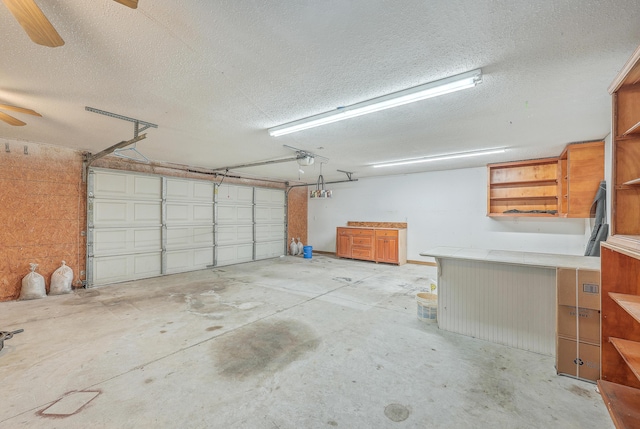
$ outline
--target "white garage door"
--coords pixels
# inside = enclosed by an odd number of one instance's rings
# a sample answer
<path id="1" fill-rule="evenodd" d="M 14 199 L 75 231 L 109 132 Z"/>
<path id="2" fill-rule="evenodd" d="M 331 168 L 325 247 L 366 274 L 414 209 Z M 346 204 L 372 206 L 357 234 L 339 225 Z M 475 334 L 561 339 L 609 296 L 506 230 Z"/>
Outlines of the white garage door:
<path id="1" fill-rule="evenodd" d="M 215 249 L 216 255 L 215 264 L 219 266 L 251 261 L 253 260 L 254 233 L 253 226 L 253 196 L 254 188 L 245 186 L 223 184 L 217 187 L 215 194 Z"/>
<path id="2" fill-rule="evenodd" d="M 263 188 L 256 187 L 254 193 L 255 206 L 254 207 L 255 231 L 255 259 L 257 260 L 281 256 L 285 254 L 285 194 L 283 190 Z"/>
<path id="3" fill-rule="evenodd" d="M 160 177 L 96 169 L 89 172 L 88 179 L 87 285 L 97 285 L 156 276 L 162 273 L 162 200 L 161 196 L 162 182 Z"/>
<path id="4" fill-rule="evenodd" d="M 166 240 L 165 244 L 166 254 L 163 265 L 165 269 L 164 274 L 168 274 L 203 269 L 214 264 L 214 182 L 173 178 L 163 178 L 165 185 L 164 229 Z"/>
<path id="5" fill-rule="evenodd" d="M 88 179 L 87 286 L 93 286 L 201 269 L 216 265 L 221 266 L 280 256 L 285 253 L 285 192 L 281 190 L 224 184 L 218 187 L 214 182 L 152 175 L 105 169 L 90 169 Z"/>

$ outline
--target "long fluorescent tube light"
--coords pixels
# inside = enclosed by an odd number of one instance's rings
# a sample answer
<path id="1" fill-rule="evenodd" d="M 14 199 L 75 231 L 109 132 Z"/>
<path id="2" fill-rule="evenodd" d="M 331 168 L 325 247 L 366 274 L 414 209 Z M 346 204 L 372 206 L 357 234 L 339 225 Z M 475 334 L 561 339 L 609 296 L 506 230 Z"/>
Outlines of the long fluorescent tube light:
<path id="1" fill-rule="evenodd" d="M 389 94 L 344 107 L 340 107 L 335 110 L 312 116 L 268 129 L 270 135 L 275 137 L 327 124 L 359 116 L 394 107 L 434 97 L 473 87 L 482 82 L 482 73 L 481 68 L 471 71 Z"/>
<path id="2" fill-rule="evenodd" d="M 494 149 L 490 149 L 478 151 L 463 152 L 457 153 L 447 154 L 439 156 L 416 158 L 383 163 L 376 164 L 372 164 L 373 168 L 388 167 L 420 163 L 447 160 L 452 159 L 488 155 L 491 154 L 504 153 L 507 148 L 496 148 Z"/>

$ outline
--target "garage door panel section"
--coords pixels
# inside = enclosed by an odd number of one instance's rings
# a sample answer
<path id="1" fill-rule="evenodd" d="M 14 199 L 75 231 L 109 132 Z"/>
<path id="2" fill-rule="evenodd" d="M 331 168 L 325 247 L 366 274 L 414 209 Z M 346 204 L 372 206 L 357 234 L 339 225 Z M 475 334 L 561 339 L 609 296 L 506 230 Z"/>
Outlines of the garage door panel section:
<path id="1" fill-rule="evenodd" d="M 256 206 L 255 213 L 256 223 L 284 223 L 284 206 L 274 207 Z"/>
<path id="2" fill-rule="evenodd" d="M 200 226 L 186 225 L 188 226 L 167 227 L 166 232 L 167 240 L 166 245 L 167 249 L 178 249 L 202 247 L 207 247 L 212 246 L 214 239 L 214 225 L 204 225 Z"/>
<path id="3" fill-rule="evenodd" d="M 214 258 L 214 247 L 212 246 L 207 248 L 189 249 L 167 251 L 166 259 L 167 259 L 166 273 L 169 274 L 204 269 L 212 265 L 212 262 Z"/>
<path id="4" fill-rule="evenodd" d="M 244 244 L 225 246 L 215 246 L 216 254 L 216 266 L 221 266 L 253 261 L 253 242 L 248 244 Z"/>
<path id="5" fill-rule="evenodd" d="M 253 225 L 216 225 L 216 245 L 221 245 L 244 244 L 253 242 Z"/>
<path id="6" fill-rule="evenodd" d="M 93 192 L 94 196 L 100 198 L 131 199 L 139 200 L 148 199 L 159 199 L 161 195 L 161 178 L 157 176 L 134 174 L 126 172 L 121 172 L 102 170 L 95 170 Z"/>
<path id="7" fill-rule="evenodd" d="M 253 261 L 254 227 L 254 207 L 253 203 L 254 193 L 254 188 L 240 185 L 220 185 L 216 192 L 215 217 L 216 231 L 215 235 L 216 241 L 216 265 L 227 265 L 244 262 Z"/>
<path id="8" fill-rule="evenodd" d="M 216 203 L 227 205 L 253 205 L 253 187 L 223 184 L 218 186 L 216 192 Z"/>
<path id="9" fill-rule="evenodd" d="M 256 248 L 255 255 L 255 259 L 259 260 L 278 257 L 284 255 L 282 240 L 267 242 L 256 242 L 255 247 Z"/>
<path id="10" fill-rule="evenodd" d="M 154 201 L 113 200 L 103 200 L 96 197 L 93 203 L 93 226 L 98 228 L 101 227 L 120 227 L 124 226 L 153 225 L 161 226 L 161 211 L 162 209 L 160 200 Z"/>
<path id="11" fill-rule="evenodd" d="M 166 180 L 166 190 L 165 197 L 169 200 L 176 201 L 181 200 L 197 202 L 213 202 L 214 186 L 214 182 L 169 178 L 166 179 Z"/>
<path id="12" fill-rule="evenodd" d="M 93 258 L 93 285 L 99 285 L 127 281 L 158 276 L 161 271 L 161 252 L 144 253 L 129 255 L 121 255 L 98 257 Z"/>
<path id="13" fill-rule="evenodd" d="M 218 224 L 251 224 L 253 221 L 253 206 L 228 206 L 219 204 L 216 205 L 216 222 Z"/>
<path id="14" fill-rule="evenodd" d="M 165 274 L 197 270 L 212 266 L 214 262 L 214 183 L 209 181 L 177 178 L 166 178 L 164 195 L 166 200 L 164 225 L 166 237 L 165 244 L 166 251 L 165 266 Z"/>
<path id="15" fill-rule="evenodd" d="M 162 179 L 157 176 L 102 169 L 90 169 L 87 182 L 88 231 L 87 248 L 87 284 L 91 286 L 138 279 L 162 275 Z"/>
<path id="16" fill-rule="evenodd" d="M 101 256 L 150 252 L 159 252 L 161 249 L 161 232 L 160 228 L 154 227 L 149 228 L 98 228 L 93 231 L 94 238 L 93 252 L 94 256 Z"/>
<path id="17" fill-rule="evenodd" d="M 283 190 L 277 189 L 261 188 L 255 187 L 255 201 L 256 205 L 268 205 L 285 206 L 285 194 Z"/>
<path id="18" fill-rule="evenodd" d="M 255 224 L 255 257 L 257 260 L 281 256 L 285 254 L 285 195 L 284 191 L 279 189 L 259 188 L 255 188 L 255 206 L 254 210 Z"/>
<path id="19" fill-rule="evenodd" d="M 282 241 L 284 236 L 284 224 L 256 224 L 255 228 L 255 232 L 256 242 L 277 241 Z"/>
<path id="20" fill-rule="evenodd" d="M 195 223 L 202 224 L 204 223 L 213 224 L 214 220 L 214 215 L 213 202 L 207 203 L 198 203 L 182 201 L 183 202 L 176 202 L 168 200 L 166 204 L 166 221 L 167 225 Z"/>

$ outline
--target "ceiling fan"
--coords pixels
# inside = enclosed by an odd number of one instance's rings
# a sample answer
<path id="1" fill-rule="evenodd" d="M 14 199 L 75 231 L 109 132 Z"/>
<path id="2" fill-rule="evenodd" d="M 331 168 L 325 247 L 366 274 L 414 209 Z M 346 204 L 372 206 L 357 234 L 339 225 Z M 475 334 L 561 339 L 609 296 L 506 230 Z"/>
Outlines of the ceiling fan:
<path id="1" fill-rule="evenodd" d="M 2 0 L 6 6 L 34 43 L 50 47 L 56 47 L 64 45 L 64 41 L 57 32 L 53 26 L 35 2 L 35 0 Z M 133 9 L 137 8 L 138 0 L 113 0 Z"/>
<path id="2" fill-rule="evenodd" d="M 42 115 L 35 111 L 30 109 L 14 106 L 10 105 L 0 104 L 0 110 L 9 110 L 41 117 Z M 15 126 L 22 126 L 26 125 L 26 123 L 10 115 L 0 111 L 0 119 L 10 125 Z"/>

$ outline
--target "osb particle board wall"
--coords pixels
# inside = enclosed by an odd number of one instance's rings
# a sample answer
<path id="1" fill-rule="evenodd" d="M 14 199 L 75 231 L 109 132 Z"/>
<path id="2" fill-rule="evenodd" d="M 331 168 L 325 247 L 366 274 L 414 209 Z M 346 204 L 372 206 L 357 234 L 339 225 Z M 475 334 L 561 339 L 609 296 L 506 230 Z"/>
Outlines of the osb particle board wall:
<path id="1" fill-rule="evenodd" d="M 82 153 L 73 150 L 44 145 L 9 142 L 9 153 L 3 143 L 0 153 L 0 235 L 0 301 L 15 299 L 19 296 L 22 278 L 29 272 L 29 264 L 33 262 L 39 264 L 37 272 L 44 276 L 48 291 L 52 272 L 64 261 L 74 270 L 74 285 L 79 285 L 80 272 L 85 270 L 85 242 L 81 232 L 86 224 L 86 189 L 82 181 Z"/>
<path id="2" fill-rule="evenodd" d="M 307 245 L 307 222 L 308 200 L 308 191 L 306 187 L 297 187 L 290 190 L 288 197 L 288 220 L 287 243 L 291 243 L 291 238 L 300 238 L 303 244 Z"/>

